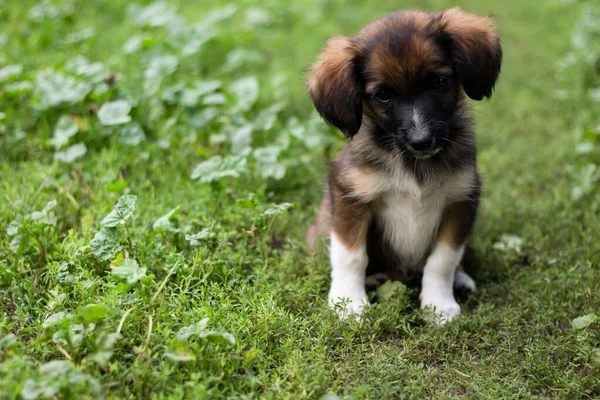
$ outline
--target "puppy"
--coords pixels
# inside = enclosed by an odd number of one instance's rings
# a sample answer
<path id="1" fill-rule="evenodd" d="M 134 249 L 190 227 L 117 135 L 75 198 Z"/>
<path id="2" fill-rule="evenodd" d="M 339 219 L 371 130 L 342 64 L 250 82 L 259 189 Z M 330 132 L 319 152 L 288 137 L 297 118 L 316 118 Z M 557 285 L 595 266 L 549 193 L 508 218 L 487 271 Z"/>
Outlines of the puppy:
<path id="1" fill-rule="evenodd" d="M 359 314 L 368 303 L 365 285 L 367 274 L 390 277 L 401 277 L 412 271 L 422 272 L 421 308 L 431 307 L 441 323 L 451 320 L 462 311 L 453 294 L 453 283 L 475 290 L 474 281 L 458 267 L 474 227 L 482 183 L 477 172 L 474 132 L 466 96 L 476 101 L 490 97 L 500 71 L 502 55 L 500 41 L 491 18 L 478 16 L 453 8 L 440 13 L 417 11 L 400 11 L 370 23 L 354 37 L 334 36 L 327 43 L 317 63 L 309 68 L 308 91 L 313 104 L 325 121 L 342 131 L 348 140 L 339 157 L 330 164 L 327 188 L 315 224 L 310 227 L 307 236 L 311 248 L 319 237 L 329 234 L 331 270 L 330 307 L 342 302 L 338 312 L 344 315 Z"/>

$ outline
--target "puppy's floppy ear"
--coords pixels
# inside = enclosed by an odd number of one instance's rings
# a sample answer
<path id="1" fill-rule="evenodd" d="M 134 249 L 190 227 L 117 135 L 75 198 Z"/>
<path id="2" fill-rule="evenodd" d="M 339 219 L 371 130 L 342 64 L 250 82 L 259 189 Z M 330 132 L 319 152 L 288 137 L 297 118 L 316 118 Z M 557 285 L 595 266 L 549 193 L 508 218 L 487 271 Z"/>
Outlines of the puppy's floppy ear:
<path id="1" fill-rule="evenodd" d="M 442 33 L 448 40 L 450 44 L 453 61 L 461 77 L 463 88 L 468 96 L 475 100 L 481 100 L 485 97 L 490 97 L 500 71 L 502 58 L 502 51 L 498 34 L 496 33 L 494 19 L 467 13 L 458 8 L 453 8 L 440 13 L 440 26 Z"/>
<path id="2" fill-rule="evenodd" d="M 317 110 L 326 121 L 339 129 L 349 138 L 357 133 L 362 123 L 362 89 L 357 72 L 357 64 L 360 56 L 358 46 L 348 37 L 338 36 L 329 39 L 323 51 L 320 55 L 318 62 L 309 68 L 308 89 L 309 95 Z"/>

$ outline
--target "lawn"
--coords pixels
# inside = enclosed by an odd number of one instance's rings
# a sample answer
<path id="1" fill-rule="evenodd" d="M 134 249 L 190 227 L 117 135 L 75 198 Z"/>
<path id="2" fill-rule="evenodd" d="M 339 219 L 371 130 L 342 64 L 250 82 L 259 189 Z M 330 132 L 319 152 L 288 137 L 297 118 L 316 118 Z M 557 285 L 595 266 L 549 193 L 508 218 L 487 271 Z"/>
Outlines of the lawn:
<path id="1" fill-rule="evenodd" d="M 600 103 L 600 8 L 597 3 L 571 0 L 409 0 L 403 1 L 269 0 L 131 2 L 123 0 L 0 0 L 0 398 L 270 398 L 387 399 L 410 398 L 600 398 Z M 492 101 L 474 104 L 484 190 L 476 234 L 464 266 L 478 284 L 479 292 L 459 295 L 464 314 L 442 328 L 425 323 L 418 307 L 418 287 L 389 287 L 361 322 L 338 320 L 326 305 L 329 267 L 325 245 L 316 254 L 305 250 L 304 233 L 316 213 L 327 163 L 343 145 L 343 137 L 319 120 L 305 92 L 303 69 L 313 61 L 327 36 L 354 33 L 365 23 L 403 6 L 437 11 L 456 5 L 474 13 L 497 14 L 505 61 Z"/>

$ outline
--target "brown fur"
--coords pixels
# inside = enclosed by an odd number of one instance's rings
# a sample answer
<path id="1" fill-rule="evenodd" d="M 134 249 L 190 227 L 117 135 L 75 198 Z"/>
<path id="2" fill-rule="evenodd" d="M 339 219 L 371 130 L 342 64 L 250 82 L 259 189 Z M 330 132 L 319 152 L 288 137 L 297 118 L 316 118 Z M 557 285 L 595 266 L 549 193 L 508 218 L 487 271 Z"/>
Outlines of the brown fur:
<path id="1" fill-rule="evenodd" d="M 361 100 L 361 94 L 355 81 L 355 68 L 353 62 L 354 58 L 358 56 L 358 49 L 349 37 L 338 36 L 330 39 L 319 58 L 321 60 L 310 68 L 310 76 L 308 80 L 308 91 L 313 102 L 318 105 L 327 121 L 346 132 L 355 132 L 360 128 Z"/>
<path id="2" fill-rule="evenodd" d="M 372 217 L 377 211 L 377 193 L 381 192 L 381 186 L 398 178 L 392 175 L 400 163 L 423 188 L 434 189 L 464 172 L 468 191 L 454 194 L 442 217 L 436 237 L 456 248 L 467 243 L 472 233 L 478 205 L 480 182 L 476 170 L 476 156 L 471 117 L 463 93 L 476 100 L 490 96 L 500 69 L 501 53 L 500 43 L 491 18 L 472 15 L 455 8 L 439 13 L 408 11 L 395 13 L 367 25 L 354 37 L 337 36 L 329 40 L 317 63 L 309 68 L 308 90 L 315 107 L 326 121 L 340 129 L 350 139 L 338 158 L 330 164 L 328 185 L 315 223 L 309 228 L 306 239 L 313 249 L 318 239 L 332 231 L 348 249 L 356 249 L 367 243 L 370 273 L 383 271 L 389 275 L 403 274 L 398 258 L 383 240 L 380 228 Z M 439 107 L 452 107 L 452 139 L 446 144 L 441 157 L 417 160 L 390 143 L 382 122 L 387 113 L 372 98 L 383 84 L 398 93 L 409 93 L 420 90 L 425 78 L 433 74 L 452 75 L 458 82 L 439 98 Z"/>
<path id="3" fill-rule="evenodd" d="M 495 81 L 500 69 L 501 57 L 500 39 L 495 30 L 495 24 L 492 18 L 465 13 L 458 8 L 453 8 L 442 13 L 439 25 L 441 30 L 447 33 L 453 41 L 453 50 L 458 68 L 464 83 L 464 91 L 473 99 L 480 100 L 484 97 L 490 97 Z"/>
<path id="4" fill-rule="evenodd" d="M 363 83 L 357 77 L 357 70 L 363 67 L 365 74 L 372 80 L 395 82 L 400 88 L 417 81 L 419 76 L 439 67 L 443 58 L 425 38 L 434 34 L 447 43 L 466 94 L 477 101 L 490 96 L 500 69 L 502 55 L 499 38 L 495 31 L 493 19 L 469 14 L 456 7 L 437 14 L 411 10 L 391 14 L 366 26 L 354 37 L 337 36 L 330 39 L 319 57 L 319 61 L 309 68 L 308 92 L 317 109 L 326 121 L 340 129 L 346 136 L 351 137 L 360 129 L 363 110 Z M 402 42 L 382 39 L 387 36 L 392 37 L 398 33 L 398 27 L 404 29 L 410 40 L 401 37 Z"/>
<path id="5" fill-rule="evenodd" d="M 478 176 L 477 181 L 474 187 L 474 192 L 465 201 L 454 203 L 446 210 L 441 228 L 440 227 L 439 240 L 443 241 L 454 248 L 458 248 L 468 242 L 473 231 L 478 208 L 480 185 Z"/>

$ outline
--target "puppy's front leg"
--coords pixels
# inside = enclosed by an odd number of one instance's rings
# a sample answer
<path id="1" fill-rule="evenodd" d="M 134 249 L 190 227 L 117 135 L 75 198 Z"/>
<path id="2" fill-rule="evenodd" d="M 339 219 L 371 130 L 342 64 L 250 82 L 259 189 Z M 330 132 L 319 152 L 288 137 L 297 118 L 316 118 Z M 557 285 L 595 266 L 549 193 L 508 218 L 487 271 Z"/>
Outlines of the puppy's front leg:
<path id="1" fill-rule="evenodd" d="M 337 303 L 345 304 L 338 312 L 341 317 L 353 314 L 360 314 L 364 306 L 368 305 L 367 295 L 365 286 L 366 272 L 368 260 L 365 243 L 356 249 L 348 248 L 346 244 L 342 241 L 336 232 L 332 229 L 331 236 L 330 251 L 331 269 L 331 286 L 329 294 L 329 304 L 333 309 Z"/>
<path id="2" fill-rule="evenodd" d="M 438 317 L 438 322 L 443 324 L 461 313 L 461 308 L 454 298 L 453 289 L 456 269 L 462 258 L 466 244 L 472 232 L 478 205 L 478 190 L 469 201 L 457 203 L 449 207 L 446 211 L 439 232 L 437 240 L 432 252 L 428 258 L 423 272 L 422 289 L 420 297 L 421 301 L 421 308 L 433 308 Z"/>
<path id="3" fill-rule="evenodd" d="M 338 308 L 338 314 L 342 317 L 354 314 L 360 314 L 368 302 L 365 284 L 368 259 L 366 248 L 366 239 L 369 222 L 369 213 L 366 205 L 357 203 L 355 199 L 347 199 L 342 192 L 332 186 L 332 216 L 330 238 L 331 284 L 329 295 L 329 304 L 333 309 L 340 303 L 345 304 Z"/>
<path id="4" fill-rule="evenodd" d="M 442 240 L 438 240 L 437 244 L 428 259 L 423 272 L 422 289 L 420 297 L 421 301 L 421 308 L 431 307 L 439 317 L 439 322 L 442 324 L 452 319 L 460 313 L 461 309 L 454 297 L 453 292 L 454 276 L 455 270 L 459 263 L 464 251 L 464 246 L 460 246 L 456 248 Z"/>

